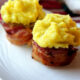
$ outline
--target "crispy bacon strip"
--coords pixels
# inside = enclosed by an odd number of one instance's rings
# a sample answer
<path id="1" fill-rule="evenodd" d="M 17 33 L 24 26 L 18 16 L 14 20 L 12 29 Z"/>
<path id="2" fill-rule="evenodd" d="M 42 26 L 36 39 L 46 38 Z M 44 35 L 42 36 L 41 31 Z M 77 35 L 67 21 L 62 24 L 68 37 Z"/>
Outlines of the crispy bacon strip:
<path id="1" fill-rule="evenodd" d="M 12 43 L 18 45 L 22 45 L 27 44 L 31 45 L 32 37 L 32 32 L 31 28 L 27 27 L 27 28 L 21 24 L 16 24 L 6 23 L 2 22 L 2 24 L 7 34 L 8 40 Z"/>
<path id="2" fill-rule="evenodd" d="M 53 47 L 54 48 L 44 48 L 40 47 L 37 43 L 33 41 L 32 46 L 33 44 L 33 47 L 32 58 L 41 62 L 46 65 L 51 66 L 61 66 L 66 65 L 72 62 L 72 61 L 76 55 L 77 49 L 75 48 L 72 47 L 74 46 L 69 46 L 69 48 L 59 48 L 57 49 Z"/>

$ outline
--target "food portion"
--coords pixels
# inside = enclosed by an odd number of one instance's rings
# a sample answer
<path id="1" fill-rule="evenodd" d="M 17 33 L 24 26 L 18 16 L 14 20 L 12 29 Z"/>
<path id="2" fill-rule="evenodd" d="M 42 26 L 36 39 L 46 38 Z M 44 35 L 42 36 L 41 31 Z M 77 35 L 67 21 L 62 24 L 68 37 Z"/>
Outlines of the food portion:
<path id="1" fill-rule="evenodd" d="M 45 14 L 42 10 L 42 6 L 39 5 L 38 0 L 8 0 L 1 8 L 1 15 L 4 22 L 9 23 L 15 23 L 19 24 L 28 25 L 31 23 L 33 23 L 38 19 L 42 19 L 43 18 Z"/>
<path id="2" fill-rule="evenodd" d="M 33 49 L 32 58 L 40 62 L 41 62 L 46 65 L 51 66 L 63 66 L 68 64 L 72 62 L 72 61 L 75 57 L 77 53 L 76 54 L 77 50 L 77 49 L 72 46 L 70 46 L 67 48 L 57 48 L 59 49 L 52 47 L 54 48 L 44 48 L 40 47 L 37 43 L 33 41 Z"/>
<path id="3" fill-rule="evenodd" d="M 32 31 L 29 27 L 25 28 L 23 25 L 19 24 L 14 24 L 10 23 L 12 24 L 8 23 L 2 23 L 3 27 L 4 25 L 5 32 L 6 30 L 8 40 L 12 43 L 17 45 L 21 45 L 28 44 L 30 46 L 32 43 Z"/>
<path id="4" fill-rule="evenodd" d="M 77 27 L 76 23 L 73 21 L 69 15 L 65 15 L 53 14 L 48 14 L 43 20 L 39 20 L 37 21 L 33 30 L 33 40 L 37 42 L 37 44 L 41 47 L 45 47 L 43 48 L 47 47 L 52 48 L 53 47 L 57 48 L 61 47 L 64 48 L 68 48 L 69 45 L 78 46 L 80 43 L 80 31 Z"/>
<path id="5" fill-rule="evenodd" d="M 32 30 L 34 25 L 36 21 L 36 20 L 41 19 L 45 16 L 45 14 L 42 9 L 42 7 L 38 2 L 37 0 L 8 0 L 1 8 L 1 14 L 2 20 L 2 24 L 7 34 L 7 36 L 10 42 L 17 45 L 20 45 L 29 44 L 27 43 L 31 44 L 32 38 Z"/>
<path id="6" fill-rule="evenodd" d="M 77 48 L 73 48 L 80 45 L 80 29 L 78 28 L 77 27 L 76 23 L 73 21 L 69 15 L 65 15 L 53 14 L 47 14 L 47 16 L 45 16 L 45 18 L 41 20 L 39 20 L 36 22 L 32 33 L 33 33 L 33 45 L 32 43 L 33 47 L 32 58 L 41 62 L 46 65 L 53 66 L 61 66 L 66 65 L 72 62 L 72 61 L 75 57 L 77 53 Z"/>

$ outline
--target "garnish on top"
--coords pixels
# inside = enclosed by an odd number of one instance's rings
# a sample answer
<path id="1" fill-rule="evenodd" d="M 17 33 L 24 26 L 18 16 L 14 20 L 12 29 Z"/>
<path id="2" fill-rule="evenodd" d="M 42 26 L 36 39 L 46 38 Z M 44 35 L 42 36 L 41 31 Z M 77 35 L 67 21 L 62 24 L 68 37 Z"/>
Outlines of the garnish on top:
<path id="1" fill-rule="evenodd" d="M 70 44 L 71 45 L 76 46 L 80 45 L 80 29 L 78 28 L 77 27 L 76 23 L 73 21 L 69 15 L 65 15 L 53 14 L 47 14 L 47 16 L 45 16 L 45 18 L 41 20 L 38 20 L 35 25 L 33 31 L 33 40 L 41 47 L 46 48 L 44 47 L 53 48 L 51 47 L 60 48 L 58 47 L 64 48 L 68 48 Z"/>
<path id="2" fill-rule="evenodd" d="M 4 22 L 9 23 L 16 23 L 26 25 L 30 25 L 28 24 L 33 23 L 38 19 L 42 19 L 43 18 L 45 14 L 42 10 L 42 6 L 40 6 L 40 3 L 39 5 L 38 0 L 9 0 L 6 2 L 5 3 L 1 8 L 1 15 Z"/>

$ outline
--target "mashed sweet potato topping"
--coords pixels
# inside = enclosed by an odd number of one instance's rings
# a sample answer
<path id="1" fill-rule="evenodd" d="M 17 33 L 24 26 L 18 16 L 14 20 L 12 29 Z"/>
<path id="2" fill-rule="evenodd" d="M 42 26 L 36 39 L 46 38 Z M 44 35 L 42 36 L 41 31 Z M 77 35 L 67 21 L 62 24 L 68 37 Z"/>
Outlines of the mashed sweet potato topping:
<path id="1" fill-rule="evenodd" d="M 38 18 L 41 19 L 43 18 L 45 14 L 42 10 L 42 6 L 40 6 L 40 3 L 39 5 L 38 0 L 8 0 L 1 8 L 1 15 L 4 22 L 9 23 L 16 23 L 20 24 L 29 25 L 30 23 L 34 23 Z"/>
<path id="2" fill-rule="evenodd" d="M 50 48 L 54 47 L 57 48 L 61 47 L 62 48 L 68 48 L 70 44 L 71 45 L 76 46 L 80 45 L 80 29 L 78 28 L 77 27 L 76 23 L 73 21 L 69 15 L 65 15 L 53 14 L 47 14 L 47 16 L 42 20 L 38 20 L 35 25 L 33 31 L 33 40 L 41 47 L 46 48 L 46 47 Z"/>

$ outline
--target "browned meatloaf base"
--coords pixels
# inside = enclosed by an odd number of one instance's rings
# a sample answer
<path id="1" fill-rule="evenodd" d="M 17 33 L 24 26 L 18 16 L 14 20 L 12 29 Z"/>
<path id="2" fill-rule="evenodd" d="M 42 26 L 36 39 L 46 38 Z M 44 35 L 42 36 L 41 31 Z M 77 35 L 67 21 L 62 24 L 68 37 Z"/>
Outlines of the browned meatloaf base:
<path id="1" fill-rule="evenodd" d="M 71 63 L 75 56 L 76 56 L 77 50 L 76 48 L 73 48 L 73 46 L 69 46 L 69 48 L 59 48 L 57 49 L 53 47 L 54 48 L 44 48 L 40 47 L 37 43 L 33 41 L 32 45 L 33 47 L 32 54 L 32 58 L 43 63 L 44 64 L 50 66 L 63 66 L 68 64 Z"/>
<path id="2" fill-rule="evenodd" d="M 16 45 L 22 45 L 26 44 L 31 45 L 32 43 L 32 29 L 21 24 L 17 24 L 7 23 L 2 22 L 3 28 L 5 29 L 7 36 L 8 40 L 12 43 Z"/>

